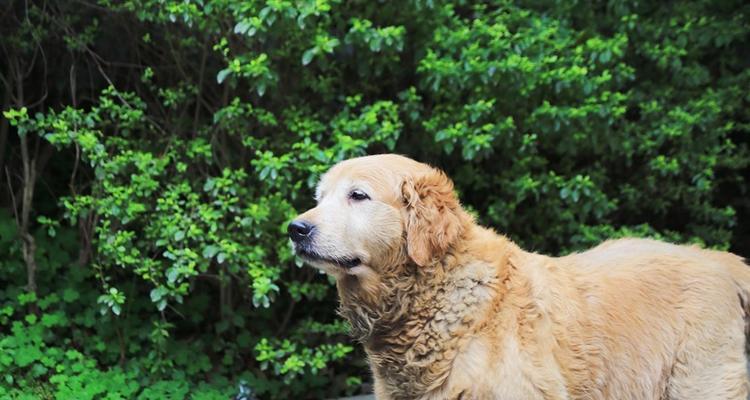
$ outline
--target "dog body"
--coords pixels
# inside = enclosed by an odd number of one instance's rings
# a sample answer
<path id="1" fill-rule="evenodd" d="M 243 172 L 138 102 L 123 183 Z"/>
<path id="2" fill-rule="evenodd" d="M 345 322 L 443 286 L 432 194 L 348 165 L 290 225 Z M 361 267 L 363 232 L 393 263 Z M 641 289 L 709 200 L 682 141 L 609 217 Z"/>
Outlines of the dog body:
<path id="1" fill-rule="evenodd" d="M 354 159 L 338 164 L 322 178 L 317 194 L 318 206 L 302 215 L 289 226 L 296 251 L 310 263 L 336 277 L 341 302 L 340 313 L 350 321 L 353 335 L 364 344 L 374 374 L 377 399 L 743 399 L 747 396 L 745 333 L 750 269 L 734 254 L 640 239 L 611 240 L 589 251 L 556 258 L 526 252 L 503 236 L 476 224 L 457 202 L 450 180 L 438 170 L 397 155 L 382 155 Z"/>

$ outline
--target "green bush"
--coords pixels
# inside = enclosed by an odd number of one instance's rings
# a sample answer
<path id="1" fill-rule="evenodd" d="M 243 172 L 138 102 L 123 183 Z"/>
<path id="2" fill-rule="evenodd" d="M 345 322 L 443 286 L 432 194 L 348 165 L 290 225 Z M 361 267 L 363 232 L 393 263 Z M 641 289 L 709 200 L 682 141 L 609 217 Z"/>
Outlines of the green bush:
<path id="1" fill-rule="evenodd" d="M 4 92 L 0 125 L 0 163 L 4 179 L 0 223 L 0 397 L 21 398 L 262 398 L 323 398 L 366 391 L 370 380 L 360 348 L 346 337 L 347 325 L 336 316 L 336 295 L 330 280 L 295 261 L 284 232 L 286 223 L 311 204 L 315 180 L 334 162 L 368 153 L 399 152 L 444 168 L 453 178 L 464 202 L 482 222 L 506 233 L 528 249 L 556 254 L 583 249 L 610 237 L 634 235 L 697 243 L 750 255 L 750 198 L 745 177 L 750 175 L 750 70 L 746 56 L 750 40 L 750 5 L 740 1 L 638 2 L 517 1 L 482 2 L 417 0 L 390 2 L 323 0 L 147 0 L 59 2 L 36 0 L 0 4 L 0 79 Z"/>

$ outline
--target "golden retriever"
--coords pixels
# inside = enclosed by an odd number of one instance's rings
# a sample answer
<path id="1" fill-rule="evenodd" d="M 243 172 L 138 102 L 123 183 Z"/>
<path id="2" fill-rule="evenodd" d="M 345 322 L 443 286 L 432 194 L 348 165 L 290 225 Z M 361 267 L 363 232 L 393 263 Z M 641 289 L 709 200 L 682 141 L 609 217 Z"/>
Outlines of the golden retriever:
<path id="1" fill-rule="evenodd" d="M 676 400 L 745 399 L 748 391 L 745 351 L 745 333 L 750 270 L 738 255 L 641 239 L 611 240 L 589 251 L 556 258 L 527 252 L 503 236 L 476 224 L 460 205 L 450 179 L 439 170 L 399 155 L 379 155 L 352 159 L 339 163 L 323 176 L 316 191 L 317 206 L 298 217 L 287 228 L 298 256 L 336 278 L 340 301 L 340 313 L 351 322 L 352 334 L 364 345 L 373 371 L 376 399 L 672 399 Z"/>

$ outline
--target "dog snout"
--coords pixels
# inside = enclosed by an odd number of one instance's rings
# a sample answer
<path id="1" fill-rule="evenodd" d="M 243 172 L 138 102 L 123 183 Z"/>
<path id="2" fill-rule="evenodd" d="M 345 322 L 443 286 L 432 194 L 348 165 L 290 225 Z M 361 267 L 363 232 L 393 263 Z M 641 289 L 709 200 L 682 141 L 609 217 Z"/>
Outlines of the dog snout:
<path id="1" fill-rule="evenodd" d="M 291 222 L 288 226 L 287 231 L 290 239 L 296 243 L 300 242 L 310 237 L 315 227 L 314 225 L 306 221 L 296 220 Z"/>

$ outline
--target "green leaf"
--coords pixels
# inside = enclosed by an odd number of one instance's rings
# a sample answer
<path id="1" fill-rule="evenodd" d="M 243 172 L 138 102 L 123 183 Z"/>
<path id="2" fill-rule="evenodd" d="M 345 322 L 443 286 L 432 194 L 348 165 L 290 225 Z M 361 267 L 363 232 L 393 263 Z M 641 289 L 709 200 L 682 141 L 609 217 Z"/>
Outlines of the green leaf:
<path id="1" fill-rule="evenodd" d="M 225 68 L 218 72 L 217 77 L 217 83 L 222 84 L 224 81 L 231 72 L 231 69 L 227 68 Z"/>
<path id="2" fill-rule="evenodd" d="M 151 301 L 155 303 L 161 300 L 166 293 L 166 289 L 162 287 L 158 287 L 151 290 L 150 295 Z"/>
<path id="3" fill-rule="evenodd" d="M 302 65 L 308 65 L 312 60 L 316 54 L 318 50 L 316 47 L 314 47 L 309 49 L 304 52 L 301 61 L 302 61 Z"/>
<path id="4" fill-rule="evenodd" d="M 176 267 L 175 269 L 174 267 L 167 270 L 167 278 L 169 283 L 171 284 L 175 282 L 179 276 L 179 272 Z"/>
<path id="5" fill-rule="evenodd" d="M 219 251 L 221 247 L 214 245 L 208 245 L 204 247 L 202 254 L 204 258 L 209 259 L 213 258 Z"/>
<path id="6" fill-rule="evenodd" d="M 238 34 L 244 34 L 248 31 L 251 26 L 251 24 L 247 21 L 240 21 L 240 22 L 236 24 L 234 28 L 234 32 Z"/>
<path id="7" fill-rule="evenodd" d="M 256 88 L 258 95 L 262 97 L 265 93 L 266 89 L 266 84 L 263 82 L 259 82 Z"/>

